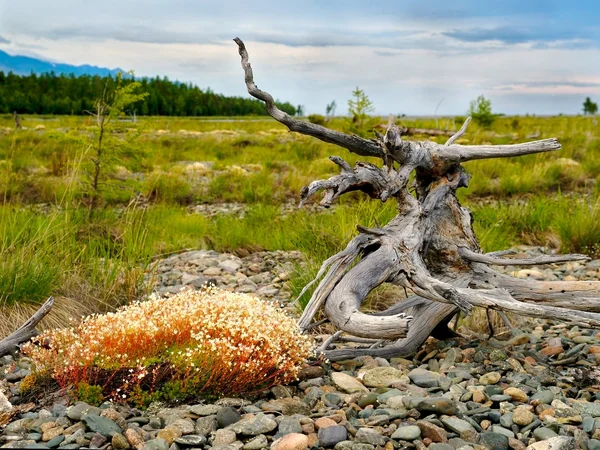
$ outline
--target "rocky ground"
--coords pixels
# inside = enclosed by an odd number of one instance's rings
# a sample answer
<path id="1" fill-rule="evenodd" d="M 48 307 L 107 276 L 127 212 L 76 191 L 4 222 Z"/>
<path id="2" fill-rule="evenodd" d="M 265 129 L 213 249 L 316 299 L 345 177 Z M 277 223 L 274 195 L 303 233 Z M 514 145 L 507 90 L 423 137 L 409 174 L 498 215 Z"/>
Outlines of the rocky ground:
<path id="1" fill-rule="evenodd" d="M 532 329 L 517 331 L 502 341 L 494 339 L 483 341 L 461 338 L 442 341 L 430 340 L 413 359 L 364 357 L 337 363 L 316 363 L 305 368 L 299 381 L 289 386 L 277 386 L 256 399 L 226 398 L 216 402 L 172 407 L 155 404 L 146 412 L 122 405 L 104 404 L 99 409 L 83 403 L 69 404 L 65 398 L 49 399 L 46 405 L 20 404 L 19 383 L 29 372 L 28 360 L 6 356 L 0 359 L 0 407 L 0 424 L 4 421 L 0 442 L 1 448 L 24 448 L 183 449 L 252 450 L 266 448 L 277 450 L 299 450 L 315 447 L 343 450 L 364 450 L 409 448 L 439 450 L 468 449 L 600 449 L 600 370 L 596 369 L 600 356 L 600 335 L 598 331 L 565 324 L 541 323 Z M 177 254 L 159 263 L 157 292 L 168 294 L 185 285 L 199 286 L 208 279 L 225 288 L 250 292 L 284 301 L 290 299 L 284 282 L 292 266 L 302 261 L 301 254 L 280 252 L 256 254 L 243 258 L 206 251 Z M 570 276 L 579 279 L 599 278 L 599 260 L 588 263 L 515 270 L 515 276 L 565 279 Z M 540 249 L 527 249 L 527 253 L 534 255 Z"/>
<path id="2" fill-rule="evenodd" d="M 178 293 L 185 287 L 199 288 L 207 284 L 212 284 L 222 289 L 244 293 L 253 293 L 263 298 L 279 300 L 285 303 L 289 298 L 289 292 L 286 288 L 286 282 L 289 278 L 292 271 L 304 263 L 304 257 L 300 252 L 294 251 L 257 252 L 245 257 L 239 257 L 233 254 L 219 253 L 209 250 L 201 250 L 176 254 L 157 262 L 155 269 L 151 275 L 155 286 L 154 291 L 158 294 L 164 296 Z"/>

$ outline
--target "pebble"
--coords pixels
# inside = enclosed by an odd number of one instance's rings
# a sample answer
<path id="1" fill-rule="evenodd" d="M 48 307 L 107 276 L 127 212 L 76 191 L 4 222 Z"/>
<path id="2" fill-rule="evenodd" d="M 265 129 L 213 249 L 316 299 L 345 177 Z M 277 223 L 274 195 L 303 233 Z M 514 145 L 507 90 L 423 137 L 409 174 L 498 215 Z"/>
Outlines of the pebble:
<path id="1" fill-rule="evenodd" d="M 292 433 L 284 436 L 274 441 L 271 446 L 271 450 L 304 450 L 308 448 L 309 444 L 309 440 L 307 436 L 303 434 L 299 433 Z"/>
<path id="2" fill-rule="evenodd" d="M 395 439 L 408 441 L 412 441 L 419 438 L 421 435 L 421 430 L 419 426 L 413 425 L 409 425 L 407 426 L 402 426 L 397 429 L 391 436 L 392 439 Z"/>
<path id="3" fill-rule="evenodd" d="M 217 423 L 219 427 L 224 428 L 237 422 L 241 420 L 241 416 L 238 411 L 231 407 L 221 407 L 217 412 L 216 417 Z"/>
<path id="4" fill-rule="evenodd" d="M 318 431 L 318 435 L 319 445 L 323 447 L 333 447 L 338 443 L 347 439 L 348 433 L 345 427 L 337 425 L 331 427 L 323 428 Z"/>

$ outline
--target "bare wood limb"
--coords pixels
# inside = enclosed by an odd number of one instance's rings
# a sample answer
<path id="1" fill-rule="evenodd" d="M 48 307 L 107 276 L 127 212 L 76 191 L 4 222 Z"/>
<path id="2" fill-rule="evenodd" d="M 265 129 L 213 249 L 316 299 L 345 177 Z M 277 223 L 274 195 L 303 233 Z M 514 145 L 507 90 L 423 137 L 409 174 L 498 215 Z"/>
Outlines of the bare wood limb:
<path id="1" fill-rule="evenodd" d="M 498 313 L 505 324 L 512 332 L 515 329 L 504 311 L 498 311 Z"/>
<path id="2" fill-rule="evenodd" d="M 418 128 L 412 127 L 408 127 L 403 131 L 403 135 L 417 135 L 434 136 L 432 137 L 441 136 L 450 136 L 454 133 L 450 130 L 430 129 Z"/>
<path id="3" fill-rule="evenodd" d="M 450 146 L 451 145 L 465 133 L 467 128 L 471 121 L 471 116 L 469 116 L 465 121 L 462 126 L 457 133 L 456 133 L 443 145 L 448 146 Z"/>
<path id="4" fill-rule="evenodd" d="M 241 39 L 235 38 L 234 40 L 238 46 L 242 66 L 244 70 L 247 89 L 250 95 L 266 103 L 268 113 L 276 120 L 286 126 L 292 131 L 315 137 L 325 142 L 334 144 L 347 149 L 352 152 L 364 156 L 384 157 L 381 147 L 375 142 L 353 135 L 349 135 L 314 124 L 296 119 L 295 119 L 279 109 L 276 105 L 272 96 L 268 93 L 259 89 L 255 84 L 252 70 L 245 45 Z"/>
<path id="5" fill-rule="evenodd" d="M 305 331 L 333 288 L 362 250 L 372 243 L 374 243 L 370 237 L 362 234 L 352 240 L 343 251 L 331 257 L 323 263 L 315 279 L 306 285 L 297 298 L 294 303 L 297 304 L 299 300 L 315 282 L 319 280 L 327 271 L 327 275 L 321 281 L 315 290 L 310 300 L 306 306 L 298 322 L 299 328 Z"/>
<path id="6" fill-rule="evenodd" d="M 475 252 L 465 247 L 459 247 L 458 250 L 459 254 L 465 259 L 474 262 L 482 263 L 490 265 L 508 266 L 513 265 L 539 265 L 568 262 L 573 261 L 583 261 L 592 259 L 588 256 L 579 254 L 555 255 L 544 255 L 532 258 L 501 258 Z"/>
<path id="7" fill-rule="evenodd" d="M 456 288 L 473 305 L 496 310 L 501 310 L 531 317 L 544 318 L 552 317 L 552 318 L 576 323 L 588 327 L 600 327 L 600 314 L 590 312 L 574 310 L 547 305 L 543 305 L 521 302 L 512 297 L 508 291 L 503 289 L 474 289 Z"/>
<path id="8" fill-rule="evenodd" d="M 370 163 L 362 162 L 357 162 L 353 170 L 348 163 L 335 155 L 329 158 L 341 168 L 341 173 L 326 180 L 313 181 L 310 185 L 304 187 L 301 191 L 301 201 L 299 207 L 302 207 L 309 198 L 319 191 L 324 190 L 324 196 L 320 204 L 327 208 L 340 196 L 346 193 L 359 190 L 374 198 L 381 199 L 386 190 L 390 180 L 389 175 L 383 170 Z"/>
<path id="9" fill-rule="evenodd" d="M 343 332 L 344 331 L 338 330 L 332 335 L 322 343 L 322 344 L 317 350 L 317 354 L 322 353 L 324 353 L 331 344 L 336 341 Z"/>
<path id="10" fill-rule="evenodd" d="M 349 333 L 360 337 L 394 339 L 406 336 L 412 317 L 402 313 L 384 316 L 378 316 L 361 313 L 360 308 L 362 303 L 370 291 L 390 278 L 390 277 L 397 268 L 389 265 L 390 259 L 389 249 L 381 248 L 360 261 L 340 280 L 331 292 L 325 305 L 325 313 L 337 327 Z"/>
<path id="11" fill-rule="evenodd" d="M 500 250 L 502 251 L 497 251 L 485 253 L 485 255 L 492 257 L 499 257 L 514 254 L 518 253 L 514 250 Z"/>
<path id="12" fill-rule="evenodd" d="M 473 145 L 467 146 L 456 144 L 445 146 L 438 145 L 432 152 L 433 158 L 439 158 L 447 162 L 459 163 L 472 160 L 507 157 L 511 157 L 559 150 L 561 146 L 557 139 L 552 138 L 525 143 L 508 145 Z"/>
<path id="13" fill-rule="evenodd" d="M 533 303 L 545 306 L 547 305 L 562 308 L 600 313 L 600 281 L 543 281 L 517 278 L 498 273 L 484 266 L 482 267 L 475 267 L 476 273 L 475 281 L 479 287 L 496 287 L 507 290 L 515 299 L 521 302 Z"/>
<path id="14" fill-rule="evenodd" d="M 29 340 L 37 334 L 35 328 L 40 321 L 49 313 L 54 303 L 54 297 L 49 297 L 47 301 L 32 316 L 27 322 L 14 332 L 5 338 L 0 343 L 0 356 L 2 356 L 13 351 L 18 348 L 18 345 Z"/>

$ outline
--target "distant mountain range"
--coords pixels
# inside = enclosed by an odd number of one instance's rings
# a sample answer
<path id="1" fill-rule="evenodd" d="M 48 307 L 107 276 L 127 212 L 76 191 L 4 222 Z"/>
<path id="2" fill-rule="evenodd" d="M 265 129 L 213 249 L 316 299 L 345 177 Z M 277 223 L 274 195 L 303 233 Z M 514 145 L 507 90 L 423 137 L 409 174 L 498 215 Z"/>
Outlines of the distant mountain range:
<path id="1" fill-rule="evenodd" d="M 88 65 L 75 66 L 75 65 L 53 63 L 39 59 L 25 56 L 12 56 L 0 49 L 0 70 L 6 73 L 11 72 L 21 75 L 28 75 L 32 73 L 44 73 L 53 72 L 58 75 L 61 74 L 73 74 L 77 76 L 82 75 L 97 75 L 101 76 L 114 75 L 124 70 L 118 69 L 111 69 Z"/>

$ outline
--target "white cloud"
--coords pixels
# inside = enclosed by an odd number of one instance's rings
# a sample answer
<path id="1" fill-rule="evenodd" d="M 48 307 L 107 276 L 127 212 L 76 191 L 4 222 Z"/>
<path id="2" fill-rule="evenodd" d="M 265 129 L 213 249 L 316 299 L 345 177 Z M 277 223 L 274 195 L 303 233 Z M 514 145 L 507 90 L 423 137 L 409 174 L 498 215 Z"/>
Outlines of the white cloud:
<path id="1" fill-rule="evenodd" d="M 171 0 L 82 2 L 73 0 L 11 2 L 0 0 L 0 44 L 13 53 L 28 54 L 70 64 L 91 64 L 111 68 L 133 69 L 140 76 L 166 76 L 230 95 L 246 95 L 237 49 L 231 38 L 238 36 L 246 41 L 258 85 L 280 99 L 305 105 L 308 112 L 324 112 L 326 104 L 335 99 L 341 114 L 353 88 L 358 85 L 370 96 L 380 113 L 432 114 L 440 99 L 444 98 L 438 114 L 464 114 L 471 99 L 482 93 L 491 98 L 495 110 L 510 113 L 579 112 L 578 96 L 598 94 L 596 83 L 600 67 L 600 49 L 589 42 L 595 31 L 574 21 L 557 26 L 550 7 L 535 12 L 533 6 L 507 0 L 493 11 L 474 1 L 468 5 L 384 1 L 368 8 L 358 1 L 286 4 L 258 1 L 253 3 Z M 552 103 L 545 100 L 542 95 L 552 96 Z"/>

